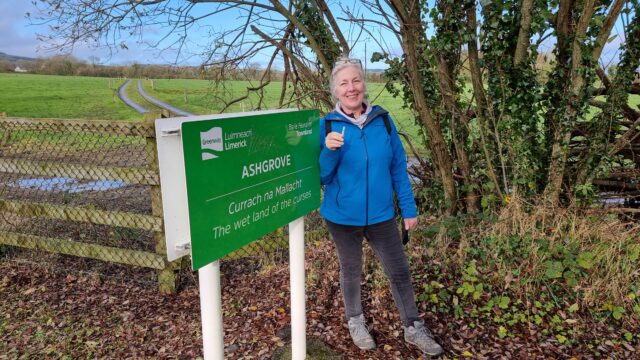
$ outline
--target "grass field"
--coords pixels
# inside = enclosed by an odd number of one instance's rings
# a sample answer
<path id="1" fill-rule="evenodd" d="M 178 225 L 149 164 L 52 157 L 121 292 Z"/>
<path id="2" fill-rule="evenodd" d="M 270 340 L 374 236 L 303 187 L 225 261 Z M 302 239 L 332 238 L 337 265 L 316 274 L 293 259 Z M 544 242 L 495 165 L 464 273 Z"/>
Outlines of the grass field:
<path id="1" fill-rule="evenodd" d="M 9 116 L 20 117 L 53 118 L 66 118 L 124 120 L 142 119 L 141 115 L 124 104 L 117 96 L 115 92 L 124 80 L 104 78 L 57 76 L 26 74 L 0 74 L 0 112 L 6 112 Z"/>
<path id="2" fill-rule="evenodd" d="M 170 79 L 156 79 L 152 89 L 150 80 L 143 81 L 144 88 L 150 95 L 187 111 L 198 114 L 204 114 L 217 113 L 223 107 L 223 103 L 217 98 L 232 99 L 245 95 L 247 87 L 257 85 L 244 81 L 231 81 L 224 94 L 214 92 L 212 82 L 205 80 Z M 368 85 L 369 98 L 372 103 L 380 105 L 389 111 L 397 126 L 400 131 L 406 133 L 413 139 L 419 139 L 419 128 L 415 125 L 414 118 L 410 110 L 402 108 L 402 100 L 394 99 L 389 92 L 385 90 L 383 84 L 373 83 Z M 279 99 L 281 90 L 281 83 L 273 82 L 265 87 L 264 94 L 265 98 L 263 108 L 276 108 Z M 231 106 L 226 112 L 239 112 L 253 110 L 258 104 L 258 96 L 251 93 L 248 98 Z"/>
<path id="3" fill-rule="evenodd" d="M 222 97 L 228 100 L 245 95 L 247 87 L 257 85 L 244 81 L 230 81 L 225 94 L 214 93 L 212 82 L 205 80 L 169 79 L 154 80 L 153 90 L 151 86 L 151 81 L 144 81 L 143 85 L 149 94 L 175 106 L 197 114 L 217 113 L 223 106 L 222 102 L 215 98 Z M 380 105 L 389 111 L 399 130 L 410 136 L 417 148 L 421 151 L 425 151 L 418 128 L 415 124 L 414 116 L 410 110 L 403 108 L 402 100 L 393 98 L 391 94 L 385 89 L 383 84 L 377 83 L 367 84 L 369 99 L 372 103 Z M 281 89 L 281 83 L 270 83 L 264 90 L 266 104 L 262 108 L 273 108 L 277 105 Z M 249 111 L 258 105 L 258 98 L 256 94 L 251 94 L 248 98 L 231 106 L 227 112 L 236 112 Z M 640 104 L 640 95 L 630 95 L 629 104 L 634 108 Z M 589 117 L 595 115 L 599 110 L 592 106 Z M 471 87 L 468 87 L 468 94 L 471 98 Z"/>
<path id="4" fill-rule="evenodd" d="M 21 74 L 0 74 L 0 112 L 5 112 L 10 116 L 44 118 L 70 118 L 128 120 L 141 119 L 142 115 L 122 103 L 115 92 L 125 80 L 102 78 Z M 223 105 L 219 98 L 231 99 L 245 94 L 249 81 L 232 81 L 225 94 L 214 94 L 211 81 L 205 80 L 168 79 L 154 80 L 153 89 L 150 80 L 143 80 L 144 89 L 151 95 L 184 110 L 197 114 L 207 114 L 218 113 Z M 402 102 L 391 97 L 381 84 L 369 84 L 369 93 L 371 101 L 384 107 L 390 112 L 400 130 L 417 139 L 418 131 L 410 111 L 402 108 Z M 265 87 L 265 103 L 262 108 L 274 108 L 279 100 L 281 84 L 274 82 Z M 248 111 L 257 106 L 257 96 L 253 94 L 245 100 L 231 106 L 226 112 L 235 112 Z M 130 98 L 146 107 L 151 108 L 137 93 L 135 79 L 129 86 L 127 93 Z"/>
<path id="5" fill-rule="evenodd" d="M 201 114 L 214 113 L 220 110 L 224 104 L 218 98 L 231 99 L 245 95 L 247 87 L 256 86 L 246 81 L 232 81 L 224 93 L 214 91 L 210 81 L 204 80 L 169 79 L 158 79 L 153 82 L 153 89 L 151 85 L 151 81 L 147 80 L 143 82 L 146 91 L 152 95 L 164 101 L 191 112 Z M 413 119 L 410 111 L 402 108 L 402 104 L 400 100 L 395 99 L 384 89 L 382 84 L 368 84 L 368 90 L 370 99 L 374 104 L 378 104 L 386 108 L 397 121 L 404 124 L 408 121 L 413 125 Z M 274 108 L 277 104 L 281 90 L 281 84 L 273 82 L 264 88 L 265 99 L 262 108 Z M 226 112 L 238 112 L 251 110 L 258 105 L 258 96 L 251 93 L 248 98 L 231 106 Z"/>
<path id="6" fill-rule="evenodd" d="M 141 119 L 142 115 L 122 103 L 117 97 L 116 90 L 125 81 L 116 79 L 83 77 L 37 75 L 29 74 L 0 74 L 0 112 L 4 111 L 10 116 L 38 117 L 43 118 L 70 118 L 128 120 Z M 149 94 L 177 107 L 196 114 L 211 114 L 218 113 L 223 105 L 221 98 L 228 100 L 245 95 L 247 87 L 256 85 L 245 81 L 230 81 L 225 93 L 216 93 L 210 81 L 206 80 L 174 79 L 158 79 L 153 81 L 153 87 L 150 80 L 143 80 L 144 88 Z M 381 105 L 390 112 L 399 130 L 409 135 L 419 149 L 424 149 L 412 112 L 402 107 L 402 101 L 394 98 L 384 88 L 382 84 L 373 83 L 368 85 L 369 98 L 372 103 Z M 280 82 L 274 82 L 265 87 L 264 109 L 275 108 L 280 95 L 281 87 Z M 251 94 L 248 98 L 231 106 L 226 112 L 239 112 L 253 110 L 258 104 L 257 94 Z M 132 81 L 127 92 L 131 99 L 151 108 L 136 92 L 136 81 Z M 640 105 L 640 95 L 631 95 L 629 101 L 630 105 L 635 108 Z"/>

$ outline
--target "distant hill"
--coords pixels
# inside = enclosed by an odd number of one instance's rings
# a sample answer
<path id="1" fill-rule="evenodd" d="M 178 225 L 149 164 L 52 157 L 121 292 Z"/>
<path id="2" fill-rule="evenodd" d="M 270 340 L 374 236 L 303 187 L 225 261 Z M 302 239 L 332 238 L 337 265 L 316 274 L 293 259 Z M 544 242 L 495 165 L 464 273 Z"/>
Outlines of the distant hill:
<path id="1" fill-rule="evenodd" d="M 8 60 L 14 63 L 17 61 L 22 60 L 31 61 L 35 61 L 38 59 L 33 58 L 20 56 L 12 55 L 7 54 L 3 52 L 0 52 L 0 60 Z"/>

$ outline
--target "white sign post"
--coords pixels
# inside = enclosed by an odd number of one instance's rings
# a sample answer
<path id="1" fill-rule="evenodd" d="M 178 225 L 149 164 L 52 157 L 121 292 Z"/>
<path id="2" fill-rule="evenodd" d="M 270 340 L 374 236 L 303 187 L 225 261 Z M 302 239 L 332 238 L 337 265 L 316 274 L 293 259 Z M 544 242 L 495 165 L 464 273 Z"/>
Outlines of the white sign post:
<path id="1" fill-rule="evenodd" d="M 204 359 L 220 360 L 224 359 L 224 338 L 221 293 L 220 268 L 220 262 L 216 261 L 205 266 L 198 270 L 200 297 L 203 344 L 203 351 Z"/>
<path id="2" fill-rule="evenodd" d="M 305 300 L 305 279 L 304 234 L 304 218 L 301 217 L 289 223 L 290 280 L 291 294 L 291 328 L 292 350 L 292 360 L 302 360 L 306 358 L 306 323 Z"/>

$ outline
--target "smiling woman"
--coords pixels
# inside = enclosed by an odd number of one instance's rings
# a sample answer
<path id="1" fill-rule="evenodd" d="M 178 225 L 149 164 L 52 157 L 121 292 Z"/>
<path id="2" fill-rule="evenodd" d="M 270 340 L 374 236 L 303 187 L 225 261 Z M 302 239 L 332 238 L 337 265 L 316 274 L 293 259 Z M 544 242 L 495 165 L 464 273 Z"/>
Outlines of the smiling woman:
<path id="1" fill-rule="evenodd" d="M 360 60 L 356 59 L 342 59 L 337 61 L 333 69 L 330 84 L 332 94 L 340 103 L 343 109 L 355 114 L 358 116 L 363 112 L 362 107 L 365 93 L 366 93 L 365 77 Z"/>
<path id="2" fill-rule="evenodd" d="M 425 326 L 418 313 L 407 259 L 395 220 L 394 201 L 395 197 L 403 219 L 402 225 L 406 231 L 417 226 L 417 211 L 411 185 L 408 178 L 406 157 L 397 130 L 390 117 L 388 111 L 377 105 L 373 107 L 365 98 L 366 87 L 360 60 L 344 58 L 338 60 L 332 70 L 330 82 L 332 94 L 337 100 L 334 110 L 321 119 L 320 129 L 321 143 L 320 165 L 321 181 L 325 190 L 320 212 L 324 218 L 335 245 L 340 265 L 340 282 L 345 310 L 345 316 L 351 337 L 356 346 L 364 350 L 374 350 L 376 344 L 368 329 L 364 316 L 361 295 L 361 284 L 363 257 L 362 244 L 365 238 L 381 262 L 390 281 L 393 297 L 403 324 L 405 341 L 416 346 L 422 351 L 430 355 L 439 355 L 443 350 Z M 331 131 L 333 122 L 341 131 Z"/>

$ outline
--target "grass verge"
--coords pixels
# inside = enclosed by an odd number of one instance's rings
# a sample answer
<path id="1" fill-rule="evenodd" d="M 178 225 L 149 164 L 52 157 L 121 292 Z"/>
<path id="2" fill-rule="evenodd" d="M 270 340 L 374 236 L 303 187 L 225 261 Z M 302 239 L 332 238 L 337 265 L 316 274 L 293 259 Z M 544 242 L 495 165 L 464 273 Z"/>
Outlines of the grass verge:
<path id="1" fill-rule="evenodd" d="M 0 89 L 0 111 L 5 112 L 10 116 L 19 117 L 54 118 L 104 119 L 111 120 L 141 119 L 140 115 L 120 101 L 117 95 L 117 90 L 124 80 L 103 78 L 24 74 L 0 74 L 0 81 L 3 85 Z"/>

